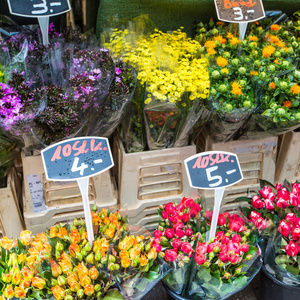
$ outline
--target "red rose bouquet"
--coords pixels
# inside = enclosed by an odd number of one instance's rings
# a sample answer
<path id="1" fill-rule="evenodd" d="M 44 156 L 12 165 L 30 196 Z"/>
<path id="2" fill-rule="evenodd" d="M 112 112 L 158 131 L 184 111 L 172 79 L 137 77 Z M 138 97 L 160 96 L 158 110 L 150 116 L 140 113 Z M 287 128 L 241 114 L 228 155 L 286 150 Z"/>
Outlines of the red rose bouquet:
<path id="1" fill-rule="evenodd" d="M 202 209 L 198 200 L 195 201 L 192 199 L 184 197 L 179 204 L 173 203 L 168 203 L 160 208 L 159 213 L 163 220 L 160 224 L 159 229 L 154 232 L 153 248 L 155 246 L 160 258 L 170 266 L 172 267 L 171 271 L 164 277 L 163 281 L 165 285 L 178 294 L 182 293 L 188 282 L 192 259 L 195 249 L 197 240 L 202 240 L 200 232 L 201 211 Z M 202 230 L 204 233 L 205 229 L 203 226 Z"/>

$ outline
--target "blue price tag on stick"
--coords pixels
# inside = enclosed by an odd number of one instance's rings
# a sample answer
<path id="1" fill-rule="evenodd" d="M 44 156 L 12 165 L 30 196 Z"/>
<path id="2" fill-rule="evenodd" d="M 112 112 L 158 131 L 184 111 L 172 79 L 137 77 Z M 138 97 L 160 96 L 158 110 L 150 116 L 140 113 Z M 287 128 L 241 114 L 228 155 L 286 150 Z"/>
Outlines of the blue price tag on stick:
<path id="1" fill-rule="evenodd" d="M 215 236 L 218 218 L 223 195 L 226 187 L 236 184 L 243 179 L 243 177 L 237 156 L 236 154 L 222 151 L 210 151 L 197 154 L 189 158 L 184 161 L 187 171 L 190 186 L 202 189 L 214 189 L 215 198 L 214 203 L 213 216 L 211 224 L 209 239 L 216 237 Z"/>
<path id="2" fill-rule="evenodd" d="M 82 196 L 87 230 L 89 242 L 92 245 L 94 239 L 88 194 L 88 189 L 89 177 L 102 173 L 110 168 L 114 165 L 109 144 L 107 138 L 95 137 L 80 137 L 63 141 L 50 146 L 43 150 L 42 150 L 41 154 L 47 180 L 60 181 L 72 181 L 77 180 Z"/>

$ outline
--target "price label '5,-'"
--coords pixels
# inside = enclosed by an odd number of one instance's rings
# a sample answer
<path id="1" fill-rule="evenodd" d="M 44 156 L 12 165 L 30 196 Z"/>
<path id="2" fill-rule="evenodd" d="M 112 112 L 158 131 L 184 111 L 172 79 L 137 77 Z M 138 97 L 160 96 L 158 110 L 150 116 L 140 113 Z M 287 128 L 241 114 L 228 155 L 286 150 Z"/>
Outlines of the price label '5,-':
<path id="1" fill-rule="evenodd" d="M 63 141 L 50 146 L 41 152 L 46 176 L 48 180 L 61 181 L 68 181 L 90 177 L 103 172 L 114 165 L 108 141 L 106 138 L 92 137 L 80 137 Z"/>
<path id="2" fill-rule="evenodd" d="M 215 189 L 230 186 L 242 180 L 243 178 L 237 156 L 236 154 L 220 151 L 211 151 L 197 154 L 185 160 L 185 165 L 187 170 L 189 181 L 191 186 L 195 188 L 210 189 Z"/>

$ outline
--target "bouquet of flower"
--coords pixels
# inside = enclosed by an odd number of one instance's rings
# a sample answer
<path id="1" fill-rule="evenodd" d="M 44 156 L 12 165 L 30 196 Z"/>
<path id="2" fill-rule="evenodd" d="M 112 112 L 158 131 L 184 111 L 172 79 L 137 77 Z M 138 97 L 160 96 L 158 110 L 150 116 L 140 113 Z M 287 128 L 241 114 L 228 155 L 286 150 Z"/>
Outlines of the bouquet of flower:
<path id="1" fill-rule="evenodd" d="M 195 252 L 195 260 L 197 264 L 193 271 L 187 295 L 193 299 L 205 299 L 209 298 L 224 299 L 244 288 L 254 277 L 258 272 L 261 266 L 260 254 L 261 255 L 260 249 L 256 247 L 255 235 L 247 226 L 241 217 L 235 214 L 224 213 L 219 215 L 216 237 L 207 242 L 198 242 Z"/>
<path id="2" fill-rule="evenodd" d="M 194 201 L 193 199 L 184 197 L 180 204 L 172 203 L 171 202 L 160 208 L 159 214 L 163 220 L 160 223 L 159 229 L 154 232 L 154 236 L 153 245 L 156 249 L 160 258 L 173 269 L 164 277 L 163 282 L 166 286 L 176 293 L 180 295 L 187 286 L 191 269 L 192 258 L 197 241 L 202 238 L 200 231 L 205 232 L 205 227 L 201 228 L 202 220 L 203 218 L 200 213 L 202 209 L 199 203 L 199 200 Z"/>

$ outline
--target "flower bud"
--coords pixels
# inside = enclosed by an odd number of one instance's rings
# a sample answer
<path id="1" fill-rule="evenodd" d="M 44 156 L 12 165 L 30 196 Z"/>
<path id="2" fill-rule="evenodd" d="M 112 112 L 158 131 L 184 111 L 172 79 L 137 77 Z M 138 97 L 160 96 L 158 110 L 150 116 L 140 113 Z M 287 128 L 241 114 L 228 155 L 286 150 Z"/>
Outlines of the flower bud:
<path id="1" fill-rule="evenodd" d="M 57 282 L 59 286 L 63 286 L 67 284 L 67 278 L 61 275 L 57 278 Z"/>
<path id="2" fill-rule="evenodd" d="M 12 279 L 11 275 L 7 273 L 8 274 L 2 273 L 2 276 L 1 277 L 3 282 L 6 283 L 10 283 Z"/>
<path id="3" fill-rule="evenodd" d="M 95 254 L 95 260 L 97 261 L 101 261 L 101 253 L 99 252 Z"/>
<path id="4" fill-rule="evenodd" d="M 228 280 L 231 276 L 232 275 L 228 272 L 225 272 L 225 273 L 222 278 L 223 279 Z"/>
<path id="5" fill-rule="evenodd" d="M 109 255 L 109 262 L 115 263 L 116 259 L 113 255 Z"/>
<path id="6" fill-rule="evenodd" d="M 85 245 L 84 249 L 88 252 L 91 251 L 92 248 L 90 243 L 89 242 Z"/>
<path id="7" fill-rule="evenodd" d="M 107 257 L 103 257 L 102 259 L 101 257 L 101 264 L 105 265 L 107 262 Z"/>
<path id="8" fill-rule="evenodd" d="M 100 284 L 96 284 L 94 287 L 95 291 L 98 292 L 101 290 L 101 285 Z"/>
<path id="9" fill-rule="evenodd" d="M 95 254 L 91 253 L 86 257 L 86 260 L 89 264 L 93 264 L 94 262 L 94 255 Z"/>
<path id="10" fill-rule="evenodd" d="M 253 257 L 253 255 L 248 254 L 245 259 L 247 260 L 251 260 Z"/>
<path id="11" fill-rule="evenodd" d="M 96 280 L 98 278 L 99 274 L 99 273 L 95 266 L 93 266 L 89 271 L 89 275 L 92 280 Z"/>
<path id="12" fill-rule="evenodd" d="M 87 255 L 87 251 L 83 248 L 80 253 L 81 253 L 82 257 L 86 257 Z"/>
<path id="13" fill-rule="evenodd" d="M 185 263 L 182 261 L 181 260 L 178 264 L 178 265 L 180 268 L 184 267 Z"/>
<path id="14" fill-rule="evenodd" d="M 81 218 L 79 224 L 80 222 L 80 226 L 85 226 L 85 221 L 82 219 Z"/>
<path id="15" fill-rule="evenodd" d="M 212 253 L 209 253 L 209 261 L 210 261 L 215 257 L 215 253 L 214 252 L 210 252 Z"/>
<path id="16" fill-rule="evenodd" d="M 242 270 L 241 266 L 239 269 L 238 267 L 235 271 L 235 274 L 240 274 Z"/>
<path id="17" fill-rule="evenodd" d="M 51 278 L 51 286 L 53 286 L 53 287 L 57 285 L 58 283 L 57 279 Z"/>
<path id="18" fill-rule="evenodd" d="M 209 268 L 211 264 L 209 261 L 206 261 L 206 263 L 205 261 L 203 265 L 207 268 Z"/>
<path id="19" fill-rule="evenodd" d="M 73 297 L 71 295 L 67 295 L 64 299 L 65 300 L 73 300 Z"/>
<path id="20" fill-rule="evenodd" d="M 92 212 L 95 213 L 97 212 L 97 206 L 95 203 L 92 207 Z"/>
<path id="21" fill-rule="evenodd" d="M 137 267 L 138 264 L 137 263 L 134 259 L 132 262 L 131 260 L 131 266 L 133 267 Z"/>
<path id="22" fill-rule="evenodd" d="M 77 294 L 78 298 L 83 298 L 84 294 L 84 290 L 83 289 L 79 289 L 76 294 Z"/>
<path id="23" fill-rule="evenodd" d="M 56 250 L 60 252 L 64 250 L 64 247 L 62 243 L 58 242 L 57 243 L 55 247 Z"/>
<path id="24" fill-rule="evenodd" d="M 109 271 L 114 271 L 114 264 L 112 263 L 108 263 L 108 266 L 107 267 Z"/>
<path id="25" fill-rule="evenodd" d="M 120 269 L 120 265 L 118 264 L 114 264 L 114 270 L 119 270 Z"/>
<path id="26" fill-rule="evenodd" d="M 37 277 L 33 277 L 32 280 L 31 286 L 34 287 L 36 287 L 38 289 L 43 289 L 46 285 L 46 281 L 42 278 Z"/>
<path id="27" fill-rule="evenodd" d="M 182 260 L 184 263 L 188 263 L 190 260 L 191 259 L 187 256 L 184 256 Z"/>
<path id="28" fill-rule="evenodd" d="M 17 257 L 16 253 L 11 253 L 9 257 L 9 259 L 7 263 L 7 266 L 10 267 L 17 265 L 18 265 L 17 258 Z"/>
<path id="29" fill-rule="evenodd" d="M 163 259 L 165 258 L 165 253 L 161 251 L 162 252 L 159 252 L 158 256 Z"/>

